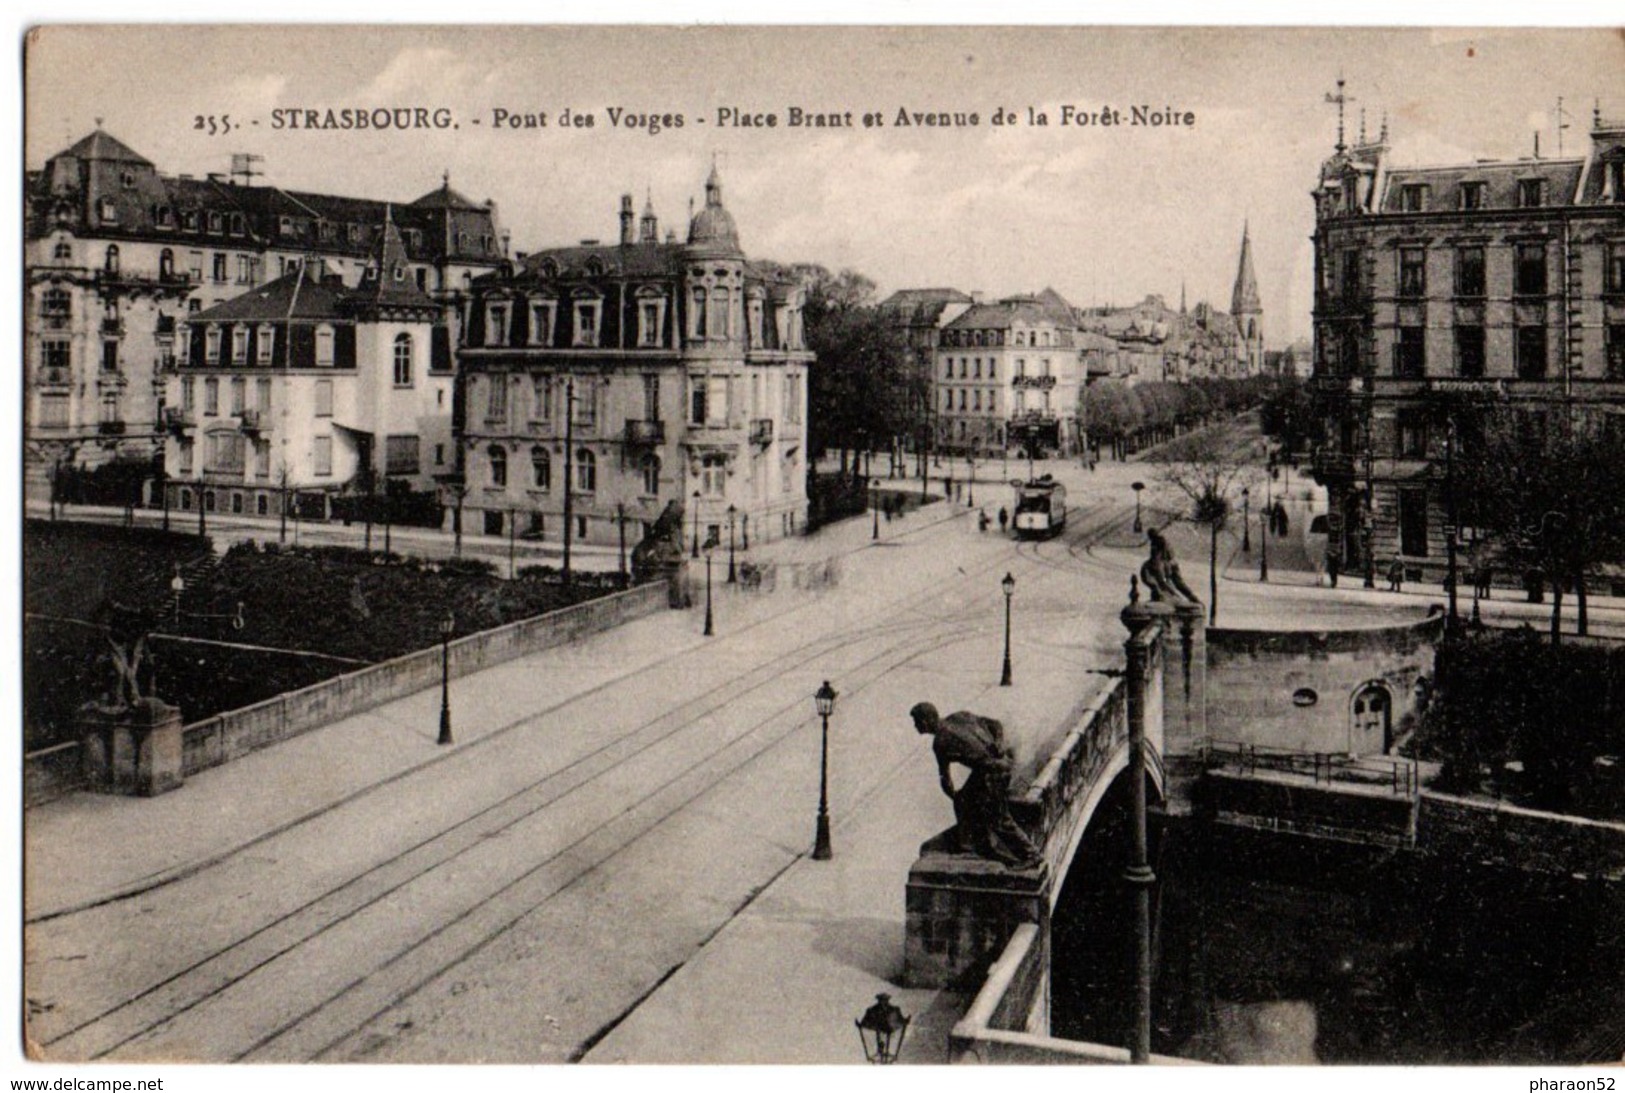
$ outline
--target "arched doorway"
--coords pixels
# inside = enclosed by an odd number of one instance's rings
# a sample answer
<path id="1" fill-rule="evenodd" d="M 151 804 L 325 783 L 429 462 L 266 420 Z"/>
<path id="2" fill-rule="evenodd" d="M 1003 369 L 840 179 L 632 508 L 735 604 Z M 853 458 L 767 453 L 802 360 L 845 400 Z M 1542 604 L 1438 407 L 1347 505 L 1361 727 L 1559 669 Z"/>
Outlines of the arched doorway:
<path id="1" fill-rule="evenodd" d="M 1393 701 L 1389 689 L 1381 683 L 1369 682 L 1357 689 L 1351 698 L 1348 752 L 1352 756 L 1367 754 L 1387 754 L 1392 746 L 1392 719 Z"/>

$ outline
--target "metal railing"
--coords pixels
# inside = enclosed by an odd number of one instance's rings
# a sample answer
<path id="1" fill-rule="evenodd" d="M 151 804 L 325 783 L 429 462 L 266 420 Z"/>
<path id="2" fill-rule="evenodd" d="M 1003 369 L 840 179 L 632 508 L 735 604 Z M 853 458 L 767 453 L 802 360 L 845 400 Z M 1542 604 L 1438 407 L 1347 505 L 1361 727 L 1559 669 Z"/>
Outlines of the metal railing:
<path id="1" fill-rule="evenodd" d="M 1355 756 L 1339 753 L 1305 751 L 1236 741 L 1213 740 L 1206 743 L 1200 753 L 1205 769 L 1228 767 L 1249 775 L 1264 771 L 1310 778 L 1316 784 L 1345 783 L 1387 788 L 1393 795 L 1414 798 L 1419 794 L 1419 777 L 1414 760 L 1392 756 Z"/>

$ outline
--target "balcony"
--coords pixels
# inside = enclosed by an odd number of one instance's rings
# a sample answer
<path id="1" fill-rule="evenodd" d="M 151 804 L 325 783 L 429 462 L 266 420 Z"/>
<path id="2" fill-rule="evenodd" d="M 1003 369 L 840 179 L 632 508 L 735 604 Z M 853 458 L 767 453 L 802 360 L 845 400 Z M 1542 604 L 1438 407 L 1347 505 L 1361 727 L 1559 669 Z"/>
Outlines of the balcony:
<path id="1" fill-rule="evenodd" d="M 163 426 L 168 430 L 178 436 L 195 426 L 195 422 L 191 413 L 179 407 L 165 406 L 163 410 Z"/>
<path id="2" fill-rule="evenodd" d="M 55 387 L 68 386 L 71 382 L 71 374 L 69 368 L 57 367 L 42 367 L 38 373 L 40 386 L 49 387 Z"/>
<path id="3" fill-rule="evenodd" d="M 238 412 L 241 432 L 256 434 L 261 431 L 261 412 L 256 409 L 245 409 Z"/>
<path id="4" fill-rule="evenodd" d="M 105 318 L 100 322 L 99 331 L 103 336 L 120 337 L 124 334 L 124 325 L 121 319 Z"/>
<path id="5" fill-rule="evenodd" d="M 104 436 L 123 436 L 126 431 L 126 424 L 121 420 L 103 420 L 98 423 L 98 434 Z"/>
<path id="6" fill-rule="evenodd" d="M 753 419 L 750 423 L 749 439 L 752 444 L 765 445 L 771 443 L 774 437 L 774 420 L 769 418 Z"/>
<path id="7" fill-rule="evenodd" d="M 665 442 L 665 422 L 658 420 L 629 420 L 625 424 L 625 442 L 629 445 L 658 445 Z"/>

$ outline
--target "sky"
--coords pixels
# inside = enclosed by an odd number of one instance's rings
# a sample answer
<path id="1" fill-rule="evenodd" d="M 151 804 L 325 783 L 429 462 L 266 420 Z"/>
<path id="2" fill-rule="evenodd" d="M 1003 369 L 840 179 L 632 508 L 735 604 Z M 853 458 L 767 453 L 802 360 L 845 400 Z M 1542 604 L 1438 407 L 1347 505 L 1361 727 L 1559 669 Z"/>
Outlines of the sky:
<path id="1" fill-rule="evenodd" d="M 435 188 L 444 170 L 463 195 L 493 201 L 517 251 L 615 236 L 620 193 L 651 197 L 663 228 L 683 228 L 714 159 L 748 255 L 858 269 L 887 292 L 903 287 L 948 286 L 995 296 L 1054 287 L 1078 305 L 1133 302 L 1150 292 L 1228 307 L 1244 223 L 1249 225 L 1271 344 L 1309 334 L 1312 214 L 1308 192 L 1336 139 L 1336 109 L 1325 98 L 1345 76 L 1350 134 L 1388 114 L 1396 162 L 1436 162 L 1529 154 L 1538 128 L 1543 154 L 1557 151 L 1553 119 L 1559 95 L 1572 117 L 1564 152 L 1581 151 L 1595 98 L 1607 114 L 1625 114 L 1625 44 L 1617 33 L 1594 30 L 800 27 L 45 27 L 30 38 L 26 58 L 26 158 L 30 168 L 91 130 L 96 121 L 168 173 L 226 171 L 236 151 L 264 156 L 262 185 L 406 201 Z M 306 131 L 276 126 L 277 110 L 445 107 L 457 128 L 416 131 Z M 1066 105 L 1087 116 L 1111 106 L 1125 123 L 1136 105 L 1194 117 L 1181 126 L 1059 124 Z M 975 127 L 899 127 L 898 111 L 976 113 Z M 612 126 L 608 110 L 684 117 L 682 127 Z M 790 109 L 852 117 L 852 128 L 789 127 Z M 496 111 L 547 115 L 546 129 L 495 128 Z M 777 128 L 719 125 L 723 111 L 777 115 Z M 593 116 L 593 128 L 562 128 L 563 110 Z M 998 108 L 1015 111 L 1018 125 L 992 125 Z M 241 127 L 210 135 L 209 115 Z M 1048 117 L 1047 128 L 1030 124 L 1029 106 Z"/>

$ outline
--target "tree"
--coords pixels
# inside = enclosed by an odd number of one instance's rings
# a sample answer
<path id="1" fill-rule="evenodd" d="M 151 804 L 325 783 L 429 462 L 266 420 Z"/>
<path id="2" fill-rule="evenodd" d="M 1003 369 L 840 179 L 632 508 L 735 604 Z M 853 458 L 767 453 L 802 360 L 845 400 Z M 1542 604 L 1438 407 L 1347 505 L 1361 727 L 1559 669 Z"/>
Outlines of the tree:
<path id="1" fill-rule="evenodd" d="M 1157 456 L 1159 480 L 1182 495 L 1188 504 L 1188 520 L 1208 530 L 1210 546 L 1210 579 L 1209 624 L 1216 624 L 1218 597 L 1218 540 L 1233 515 L 1233 496 L 1259 475 L 1256 462 L 1222 445 L 1212 430 L 1192 437 L 1181 446 L 1182 459 L 1176 462 Z"/>
<path id="2" fill-rule="evenodd" d="M 1084 392 L 1084 419 L 1088 422 L 1091 435 L 1097 440 L 1106 440 L 1111 444 L 1114 455 L 1122 459 L 1122 442 L 1142 425 L 1143 411 L 1133 390 L 1120 380 L 1106 379 L 1089 385 Z"/>
<path id="3" fill-rule="evenodd" d="M 1457 437 L 1448 469 L 1447 489 L 1453 490 L 1461 522 L 1488 532 L 1502 558 L 1526 572 L 1540 575 L 1553 592 L 1550 634 L 1554 645 L 1560 640 L 1563 589 L 1571 584 L 1576 593 L 1579 632 L 1586 633 L 1586 576 L 1600 564 L 1625 560 L 1625 433 L 1607 418 L 1578 410 L 1554 413 L 1478 403 L 1441 402 L 1434 418 Z M 1443 444 L 1434 464 L 1443 462 Z"/>

